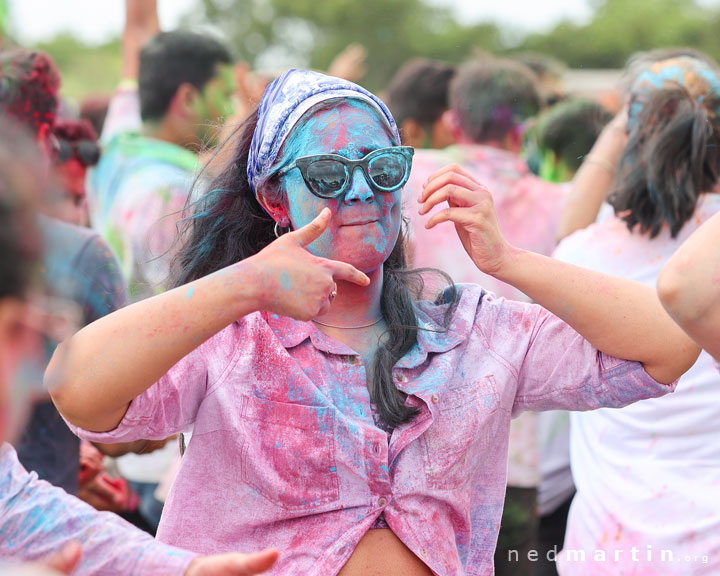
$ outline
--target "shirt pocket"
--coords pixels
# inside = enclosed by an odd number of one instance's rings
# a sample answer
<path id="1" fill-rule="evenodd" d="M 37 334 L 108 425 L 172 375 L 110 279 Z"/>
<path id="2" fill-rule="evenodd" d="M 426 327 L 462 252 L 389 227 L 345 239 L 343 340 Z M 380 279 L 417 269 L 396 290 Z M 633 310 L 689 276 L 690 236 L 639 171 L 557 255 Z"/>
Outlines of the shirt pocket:
<path id="1" fill-rule="evenodd" d="M 332 408 L 284 403 L 249 397 L 242 397 L 242 419 L 248 426 L 241 441 L 241 479 L 276 506 L 289 510 L 310 510 L 336 502 L 339 498 L 339 481 L 335 461 L 335 416 Z"/>
<path id="2" fill-rule="evenodd" d="M 443 490 L 452 490 L 463 487 L 470 482 L 482 459 L 492 457 L 491 420 L 498 410 L 500 401 L 494 377 L 490 375 L 471 384 L 448 389 L 437 397 L 437 413 L 433 423 L 424 434 L 427 482 L 430 487 Z"/>

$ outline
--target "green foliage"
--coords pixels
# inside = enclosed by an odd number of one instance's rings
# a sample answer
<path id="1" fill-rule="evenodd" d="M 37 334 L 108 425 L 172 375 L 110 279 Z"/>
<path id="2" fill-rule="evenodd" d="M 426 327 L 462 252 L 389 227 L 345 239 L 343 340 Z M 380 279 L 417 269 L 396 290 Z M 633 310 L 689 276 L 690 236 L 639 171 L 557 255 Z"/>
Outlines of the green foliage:
<path id="1" fill-rule="evenodd" d="M 33 47 L 47 53 L 51 56 L 61 72 L 62 78 L 61 92 L 64 97 L 77 103 L 85 96 L 92 94 L 111 93 L 116 87 L 120 79 L 122 58 L 121 49 L 121 41 L 117 39 L 100 46 L 88 46 L 67 33 L 58 36 L 51 41 L 40 44 Z"/>
<path id="2" fill-rule="evenodd" d="M 501 49 L 499 30 L 491 24 L 466 27 L 457 22 L 448 9 L 431 6 L 422 0 L 300 0 L 203 0 L 202 6 L 206 20 L 220 26 L 233 42 L 239 57 L 254 65 L 262 64 L 262 58 L 270 46 L 277 53 L 292 55 L 296 65 L 305 65 L 320 69 L 326 69 L 334 57 L 349 44 L 355 42 L 365 46 L 368 53 L 368 73 L 363 83 L 371 89 L 382 89 L 399 66 L 409 58 L 423 56 L 455 62 L 464 59 L 475 47 L 494 52 Z"/>
<path id="3" fill-rule="evenodd" d="M 549 33 L 532 35 L 523 42 L 522 49 L 544 52 L 562 59 L 571 67 L 604 68 L 621 68 L 629 56 L 637 51 L 663 47 L 689 46 L 705 51 L 717 59 L 720 55 L 720 39 L 717 34 L 720 12 L 716 9 L 702 8 L 692 0 L 607 0 L 597 4 L 597 9 L 591 22 L 585 25 L 578 25 L 567 22 L 562 23 Z"/>
<path id="4" fill-rule="evenodd" d="M 520 51 L 540 51 L 556 57 L 572 67 L 621 67 L 634 51 L 669 46 L 690 46 L 704 51 L 720 60 L 720 9 L 699 6 L 695 0 L 594 0 L 595 14 L 588 24 L 562 22 L 549 32 L 520 38 L 487 22 L 470 26 L 456 20 L 449 8 L 441 7 L 424 0 L 197 0 L 197 8 L 184 20 L 187 25 L 206 23 L 219 27 L 229 38 L 238 57 L 257 67 L 266 67 L 272 62 L 326 69 L 334 57 L 350 43 L 356 42 L 366 46 L 368 74 L 362 83 L 372 90 L 383 90 L 398 67 L 410 57 L 422 56 L 458 63 L 481 51 L 500 53 Z M 111 91 L 119 81 L 121 66 L 120 40 L 116 39 L 101 46 L 88 46 L 65 34 L 37 47 L 50 53 L 62 71 L 65 96 L 77 99 L 86 94 Z"/>

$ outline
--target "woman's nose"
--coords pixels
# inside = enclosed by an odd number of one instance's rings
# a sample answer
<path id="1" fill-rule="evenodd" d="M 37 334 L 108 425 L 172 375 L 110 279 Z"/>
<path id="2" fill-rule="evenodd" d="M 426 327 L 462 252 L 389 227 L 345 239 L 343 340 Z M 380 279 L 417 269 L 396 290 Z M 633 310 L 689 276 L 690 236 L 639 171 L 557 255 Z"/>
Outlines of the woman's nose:
<path id="1" fill-rule="evenodd" d="M 351 176 L 351 183 L 345 195 L 344 200 L 346 204 L 361 203 L 372 203 L 375 196 L 365 177 L 363 170 L 357 165 Z"/>

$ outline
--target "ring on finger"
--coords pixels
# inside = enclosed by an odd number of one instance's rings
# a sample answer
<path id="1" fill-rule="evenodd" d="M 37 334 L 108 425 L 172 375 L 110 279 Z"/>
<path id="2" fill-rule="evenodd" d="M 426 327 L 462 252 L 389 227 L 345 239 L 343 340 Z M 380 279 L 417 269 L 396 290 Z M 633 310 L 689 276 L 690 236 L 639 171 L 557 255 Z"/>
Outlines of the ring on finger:
<path id="1" fill-rule="evenodd" d="M 333 288 L 329 294 L 328 297 L 331 303 L 336 297 L 338 292 L 337 291 L 337 285 L 335 282 L 333 285 Z"/>

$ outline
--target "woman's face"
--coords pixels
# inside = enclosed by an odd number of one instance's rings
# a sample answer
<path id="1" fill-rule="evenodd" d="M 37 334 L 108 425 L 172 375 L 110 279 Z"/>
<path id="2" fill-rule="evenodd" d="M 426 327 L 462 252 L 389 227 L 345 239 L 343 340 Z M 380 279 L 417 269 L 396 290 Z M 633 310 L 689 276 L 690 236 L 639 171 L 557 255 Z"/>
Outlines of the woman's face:
<path id="1" fill-rule="evenodd" d="M 313 220 L 325 206 L 329 207 L 333 215 L 327 229 L 318 239 L 308 246 L 308 250 L 315 255 L 349 263 L 364 272 L 370 272 L 380 267 L 390 254 L 397 240 L 401 221 L 401 207 L 402 189 L 391 193 L 373 191 L 360 168 L 355 168 L 351 175 L 351 184 L 343 195 L 334 199 L 323 199 L 312 194 L 306 186 L 299 169 L 293 169 L 279 178 L 279 185 L 284 189 L 286 201 L 284 207 L 293 229 L 298 229 Z M 350 159 L 359 159 L 376 149 L 393 146 L 389 131 L 378 115 L 370 106 L 358 101 L 347 100 L 330 109 L 323 109 L 309 112 L 310 117 L 291 132 L 282 149 L 279 164 L 286 165 L 298 157 L 322 154 L 337 154 Z"/>

